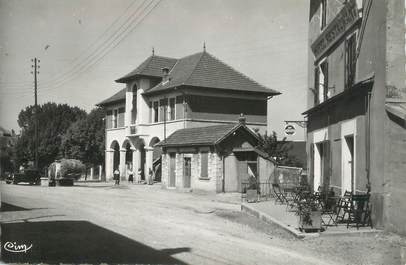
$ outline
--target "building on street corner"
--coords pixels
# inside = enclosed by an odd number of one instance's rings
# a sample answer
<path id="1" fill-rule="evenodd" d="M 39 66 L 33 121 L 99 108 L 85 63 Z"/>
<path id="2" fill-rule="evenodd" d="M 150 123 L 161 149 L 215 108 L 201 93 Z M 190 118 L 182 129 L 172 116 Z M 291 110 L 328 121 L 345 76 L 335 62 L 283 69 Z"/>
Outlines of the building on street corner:
<path id="1" fill-rule="evenodd" d="M 371 211 L 372 222 L 375 227 L 406 234 L 406 205 L 403 201 L 406 197 L 406 137 L 405 30 L 405 0 L 377 1 L 379 0 L 347 1 L 311 0 L 310 5 L 309 30 L 308 95 L 308 109 L 303 114 L 307 116 L 307 149 L 310 181 L 316 191 L 318 187 L 333 188 L 338 196 L 347 191 L 354 193 L 370 192 Z"/>
<path id="2" fill-rule="evenodd" d="M 245 118 L 241 117 L 239 123 L 209 126 L 197 128 L 187 128 L 178 130 L 171 135 L 164 141 L 161 142 L 157 145 L 163 147 L 162 162 L 162 186 L 169 188 L 175 188 L 183 190 L 191 190 L 195 189 L 216 192 L 241 192 L 249 182 L 249 177 L 252 176 L 261 183 L 269 183 L 275 167 L 277 163 L 265 153 L 257 149 L 258 141 L 258 136 L 250 129 L 245 124 Z"/>
<path id="3" fill-rule="evenodd" d="M 106 121 L 106 178 L 111 180 L 114 169 L 119 168 L 122 178 L 126 178 L 126 172 L 131 167 L 136 174 L 135 181 L 145 180 L 151 169 L 155 174 L 155 179 L 160 180 L 161 147 L 154 146 L 176 131 L 182 129 L 220 125 L 234 124 L 241 113 L 245 114 L 247 128 L 257 129 L 264 134 L 266 130 L 267 99 L 281 93 L 274 90 L 264 87 L 226 64 L 205 51 L 178 59 L 158 56 L 154 54 L 142 62 L 135 70 L 115 81 L 125 84 L 125 88 L 96 105 L 106 108 L 107 112 Z"/>

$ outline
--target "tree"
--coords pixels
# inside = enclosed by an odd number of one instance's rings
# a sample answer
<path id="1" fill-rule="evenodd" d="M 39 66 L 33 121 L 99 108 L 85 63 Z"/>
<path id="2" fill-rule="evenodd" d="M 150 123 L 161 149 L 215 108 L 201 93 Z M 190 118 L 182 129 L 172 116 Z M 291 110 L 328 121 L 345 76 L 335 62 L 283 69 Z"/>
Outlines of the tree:
<path id="1" fill-rule="evenodd" d="M 48 103 L 38 106 L 38 135 L 39 143 L 38 147 L 39 163 L 39 168 L 41 169 L 53 162 L 53 161 L 62 157 L 62 153 L 60 149 L 63 135 L 73 122 L 81 119 L 86 116 L 86 112 L 78 107 L 72 107 L 64 104 Z M 20 112 L 18 118 L 18 123 L 21 129 L 21 136 L 17 139 L 16 150 L 17 164 L 22 165 L 26 164 L 30 161 L 34 161 L 35 149 L 35 119 L 34 121 L 35 110 L 35 106 L 29 106 Z"/>
<path id="2" fill-rule="evenodd" d="M 293 147 L 290 142 L 286 141 L 286 137 L 280 140 L 277 139 L 277 134 L 273 131 L 271 135 L 269 135 L 266 133 L 263 135 L 257 133 L 259 140 L 258 148 L 269 155 L 271 157 L 276 160 L 278 165 L 286 166 L 299 167 L 303 167 L 302 162 L 294 156 L 289 153 Z"/>
<path id="3" fill-rule="evenodd" d="M 62 149 L 64 157 L 76 159 L 83 161 L 86 165 L 91 166 L 103 164 L 104 160 L 104 145 L 105 139 L 104 124 L 103 120 L 105 116 L 105 111 L 101 108 L 95 108 L 85 117 L 72 124 L 62 138 Z"/>
<path id="4" fill-rule="evenodd" d="M 1 136 L 0 134 L 0 177 L 5 172 L 13 172 L 15 168 L 15 146 L 17 138 L 13 130 L 12 134 L 8 136 Z"/>

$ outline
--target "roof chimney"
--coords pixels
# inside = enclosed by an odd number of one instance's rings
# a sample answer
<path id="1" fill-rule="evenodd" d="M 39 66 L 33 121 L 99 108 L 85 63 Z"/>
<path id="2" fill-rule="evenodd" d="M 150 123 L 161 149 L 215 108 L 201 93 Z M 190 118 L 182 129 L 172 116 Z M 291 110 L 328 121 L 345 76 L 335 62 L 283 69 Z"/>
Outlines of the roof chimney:
<path id="1" fill-rule="evenodd" d="M 243 113 L 241 113 L 238 119 L 239 123 L 244 124 L 246 124 L 246 118 Z"/>
<path id="2" fill-rule="evenodd" d="M 169 69 L 168 67 L 164 67 L 163 69 L 162 67 L 162 71 L 163 77 L 162 81 L 165 82 L 169 81 Z"/>

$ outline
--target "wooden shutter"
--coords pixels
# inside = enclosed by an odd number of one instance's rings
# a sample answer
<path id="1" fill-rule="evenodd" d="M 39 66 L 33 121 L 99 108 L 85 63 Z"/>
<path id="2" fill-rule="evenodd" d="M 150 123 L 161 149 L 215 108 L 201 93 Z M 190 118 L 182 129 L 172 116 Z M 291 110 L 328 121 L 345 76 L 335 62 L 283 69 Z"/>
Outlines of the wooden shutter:
<path id="1" fill-rule="evenodd" d="M 202 152 L 201 155 L 201 178 L 208 178 L 208 153 L 206 152 Z"/>
<path id="2" fill-rule="evenodd" d="M 329 88 L 328 79 L 328 62 L 326 61 L 322 63 L 321 72 L 322 70 L 324 78 L 323 83 L 323 97 L 324 101 L 328 99 L 328 92 Z"/>
<path id="3" fill-rule="evenodd" d="M 314 105 L 317 105 L 319 102 L 319 85 L 320 87 L 319 72 L 320 70 L 318 66 L 316 66 L 314 72 L 314 81 L 315 79 L 314 86 Z"/>
<path id="4" fill-rule="evenodd" d="M 176 96 L 176 119 L 183 119 L 184 117 L 184 109 L 183 98 L 182 96 L 178 96 L 177 98 Z"/>
<path id="5" fill-rule="evenodd" d="M 116 126 L 120 127 L 124 127 L 124 118 L 125 108 L 119 108 L 118 113 L 118 125 Z"/>
<path id="6" fill-rule="evenodd" d="M 113 116 L 112 110 L 108 110 L 107 112 L 106 119 L 106 129 L 108 129 L 112 128 L 112 114 Z"/>

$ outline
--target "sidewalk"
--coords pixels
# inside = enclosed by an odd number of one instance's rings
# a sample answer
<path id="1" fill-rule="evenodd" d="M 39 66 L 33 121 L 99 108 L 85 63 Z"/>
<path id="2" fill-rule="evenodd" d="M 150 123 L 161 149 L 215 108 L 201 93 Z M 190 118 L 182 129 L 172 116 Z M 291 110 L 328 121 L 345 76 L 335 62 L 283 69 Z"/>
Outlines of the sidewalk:
<path id="1" fill-rule="evenodd" d="M 313 233 L 307 233 L 301 232 L 298 228 L 298 218 L 295 213 L 287 210 L 285 205 L 275 204 L 274 200 L 265 201 L 256 203 L 249 203 L 243 202 L 241 205 L 241 209 L 242 211 L 254 216 L 265 222 L 275 224 L 279 226 L 293 235 L 298 238 L 304 238 L 322 236 L 354 235 L 365 235 L 374 234 L 382 232 L 382 230 L 372 229 L 369 227 L 360 227 L 357 231 L 357 227 L 351 227 L 347 228 L 346 224 L 340 224 L 336 226 L 328 226 L 323 232 Z"/>

